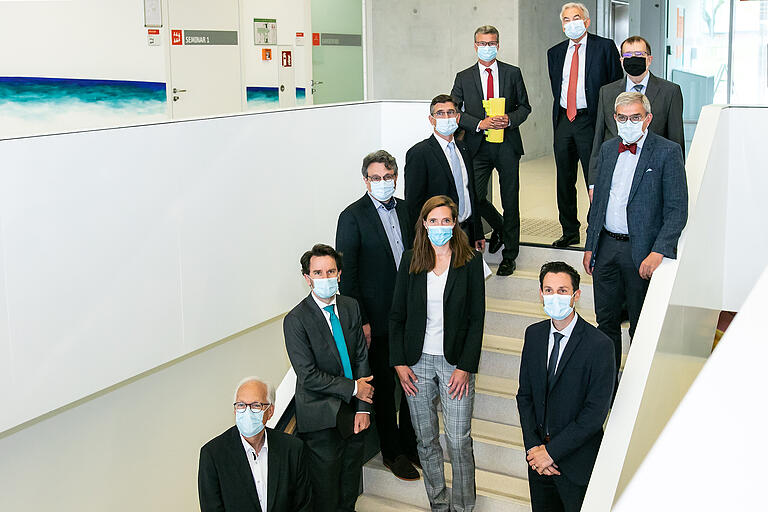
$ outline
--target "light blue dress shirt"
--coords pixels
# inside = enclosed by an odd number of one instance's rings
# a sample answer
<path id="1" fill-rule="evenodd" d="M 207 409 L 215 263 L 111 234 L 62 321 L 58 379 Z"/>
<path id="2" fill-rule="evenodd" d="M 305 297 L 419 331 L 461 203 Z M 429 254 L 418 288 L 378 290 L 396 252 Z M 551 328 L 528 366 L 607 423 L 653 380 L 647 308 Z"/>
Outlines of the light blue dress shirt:
<path id="1" fill-rule="evenodd" d="M 373 197 L 368 193 L 369 197 L 373 202 L 383 226 L 388 240 L 394 256 L 396 267 L 399 269 L 400 260 L 404 251 L 401 232 L 398 218 L 396 208 L 389 210 L 379 201 Z"/>
<path id="2" fill-rule="evenodd" d="M 628 76 L 626 79 L 625 92 L 635 92 L 635 86 L 638 85 L 642 85 L 642 89 L 636 92 L 640 92 L 647 95 L 646 92 L 650 74 L 649 71 L 644 78 L 639 84 L 635 84 Z"/>
<path id="3" fill-rule="evenodd" d="M 647 129 L 637 143 L 637 151 L 634 155 L 629 151 L 622 152 L 618 157 L 612 179 L 604 226 L 606 230 L 614 233 L 625 234 L 629 234 L 628 229 L 626 209 L 635 171 L 647 133 Z"/>

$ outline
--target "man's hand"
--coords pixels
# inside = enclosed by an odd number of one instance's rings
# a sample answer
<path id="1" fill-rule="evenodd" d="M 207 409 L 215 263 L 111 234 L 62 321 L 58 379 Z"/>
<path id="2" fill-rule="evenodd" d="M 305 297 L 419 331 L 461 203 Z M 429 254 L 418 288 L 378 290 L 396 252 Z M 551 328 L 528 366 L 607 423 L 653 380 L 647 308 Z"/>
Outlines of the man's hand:
<path id="1" fill-rule="evenodd" d="M 367 343 L 367 348 L 370 349 L 371 343 L 371 328 L 370 323 L 367 323 L 361 326 Z"/>
<path id="2" fill-rule="evenodd" d="M 369 383 L 373 378 L 373 376 L 364 377 L 357 380 L 357 394 L 355 395 L 358 399 L 368 403 L 373 403 L 373 399 L 374 387 Z"/>
<path id="3" fill-rule="evenodd" d="M 408 365 L 398 365 L 394 367 L 396 371 L 402 387 L 407 396 L 414 396 L 417 394 L 418 390 L 415 384 L 418 383 L 418 379 Z"/>
<path id="4" fill-rule="evenodd" d="M 656 269 L 661 263 L 663 259 L 663 255 L 659 253 L 655 252 L 651 252 L 643 261 L 640 266 L 639 270 L 639 274 L 643 279 L 650 280 L 653 274 Z"/>
<path id="5" fill-rule="evenodd" d="M 592 274 L 592 270 L 593 270 L 591 265 L 592 255 L 592 251 L 585 251 L 584 253 L 583 262 L 583 266 L 587 274 L 591 276 Z"/>
<path id="6" fill-rule="evenodd" d="M 590 187 L 588 191 L 590 203 L 594 202 L 593 201 L 594 191 L 594 187 Z"/>
<path id="7" fill-rule="evenodd" d="M 491 129 L 506 129 L 509 125 L 509 120 L 508 115 L 504 114 L 505 115 L 500 115 L 491 117 Z"/>
<path id="8" fill-rule="evenodd" d="M 480 130 L 487 130 L 493 128 L 493 117 L 487 117 L 480 121 L 480 122 L 478 126 Z"/>
<path id="9" fill-rule="evenodd" d="M 486 241 L 483 237 L 482 239 L 475 241 L 475 248 L 478 252 L 483 253 L 485 248 Z"/>
<path id="10" fill-rule="evenodd" d="M 459 400 L 464 396 L 468 395 L 469 379 L 470 373 L 457 368 L 453 372 L 448 383 L 448 390 L 452 399 L 458 398 Z"/>
<path id="11" fill-rule="evenodd" d="M 530 467 L 539 474 L 556 475 L 560 474 L 553 460 L 549 455 L 546 449 L 545 445 L 540 445 L 529 450 L 528 454 L 526 458 Z M 550 472 L 545 473 L 546 469 Z"/>
<path id="12" fill-rule="evenodd" d="M 364 413 L 356 413 L 354 421 L 354 433 L 357 434 L 367 429 L 370 425 L 370 414 Z"/>

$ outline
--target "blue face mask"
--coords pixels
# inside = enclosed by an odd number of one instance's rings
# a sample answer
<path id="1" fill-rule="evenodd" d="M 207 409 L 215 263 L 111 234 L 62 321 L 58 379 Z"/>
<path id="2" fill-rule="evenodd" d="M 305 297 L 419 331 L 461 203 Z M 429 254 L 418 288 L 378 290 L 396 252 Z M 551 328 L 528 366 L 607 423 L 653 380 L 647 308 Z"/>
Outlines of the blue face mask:
<path id="1" fill-rule="evenodd" d="M 635 123 L 628 119 L 622 123 L 616 120 L 618 134 L 625 144 L 630 144 L 638 141 L 643 136 L 643 120 Z"/>
<path id="2" fill-rule="evenodd" d="M 313 283 L 313 289 L 315 294 L 319 297 L 323 299 L 328 299 L 332 297 L 337 294 L 338 290 L 338 278 L 326 278 L 324 279 L 312 279 Z"/>
<path id="3" fill-rule="evenodd" d="M 543 295 L 544 307 L 544 312 L 554 320 L 562 320 L 569 316 L 573 310 L 573 308 L 570 304 L 572 295 L 550 294 L 546 295 Z"/>
<path id="4" fill-rule="evenodd" d="M 444 136 L 450 136 L 457 130 L 458 126 L 456 118 L 436 118 L 436 124 L 435 128 L 437 132 Z"/>
<path id="5" fill-rule="evenodd" d="M 585 22 L 579 19 L 568 22 L 564 27 L 564 31 L 566 35 L 569 39 L 579 39 L 586 31 Z"/>
<path id="6" fill-rule="evenodd" d="M 249 407 L 243 412 L 236 411 L 236 426 L 243 437 L 252 437 L 259 434 L 264 429 L 264 425 L 263 421 L 264 411 L 254 412 Z"/>
<path id="7" fill-rule="evenodd" d="M 370 182 L 371 191 L 371 195 L 378 200 L 382 202 L 386 202 L 393 196 L 395 189 L 395 180 L 388 181 L 383 179 L 378 182 Z"/>
<path id="8" fill-rule="evenodd" d="M 431 242 L 435 245 L 440 247 L 444 245 L 452 238 L 453 232 L 453 226 L 430 226 L 427 228 L 428 232 L 428 236 Z"/>
<path id="9" fill-rule="evenodd" d="M 498 49 L 496 46 L 477 46 L 477 54 L 479 59 L 486 62 L 490 62 L 496 58 Z"/>

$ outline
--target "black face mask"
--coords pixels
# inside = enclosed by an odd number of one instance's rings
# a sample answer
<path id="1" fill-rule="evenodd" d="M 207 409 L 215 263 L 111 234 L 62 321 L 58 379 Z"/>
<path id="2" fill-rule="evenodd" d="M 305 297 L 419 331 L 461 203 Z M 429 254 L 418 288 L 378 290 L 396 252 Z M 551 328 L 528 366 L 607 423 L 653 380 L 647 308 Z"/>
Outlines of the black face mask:
<path id="1" fill-rule="evenodd" d="M 627 74 L 631 76 L 638 76 L 643 74 L 646 70 L 646 58 L 634 56 L 635 57 L 624 58 L 623 63 L 623 67 Z"/>

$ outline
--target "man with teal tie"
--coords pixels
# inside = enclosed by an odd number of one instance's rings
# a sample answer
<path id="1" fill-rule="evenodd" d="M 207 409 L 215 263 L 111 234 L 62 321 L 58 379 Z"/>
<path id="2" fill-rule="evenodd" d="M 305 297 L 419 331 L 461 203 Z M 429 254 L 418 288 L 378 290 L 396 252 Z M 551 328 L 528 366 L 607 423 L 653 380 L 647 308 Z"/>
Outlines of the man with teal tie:
<path id="1" fill-rule="evenodd" d="M 363 452 L 363 434 L 370 424 L 370 413 L 373 396 L 365 336 L 363 332 L 359 305 L 354 299 L 338 295 L 338 284 L 342 268 L 342 257 L 333 247 L 317 243 L 301 257 L 302 273 L 311 290 L 310 294 L 286 315 L 283 326 L 287 352 L 297 377 L 295 396 L 297 430 L 306 447 L 307 461 L 313 493 L 313 511 L 318 512 L 354 511 L 361 479 Z"/>

